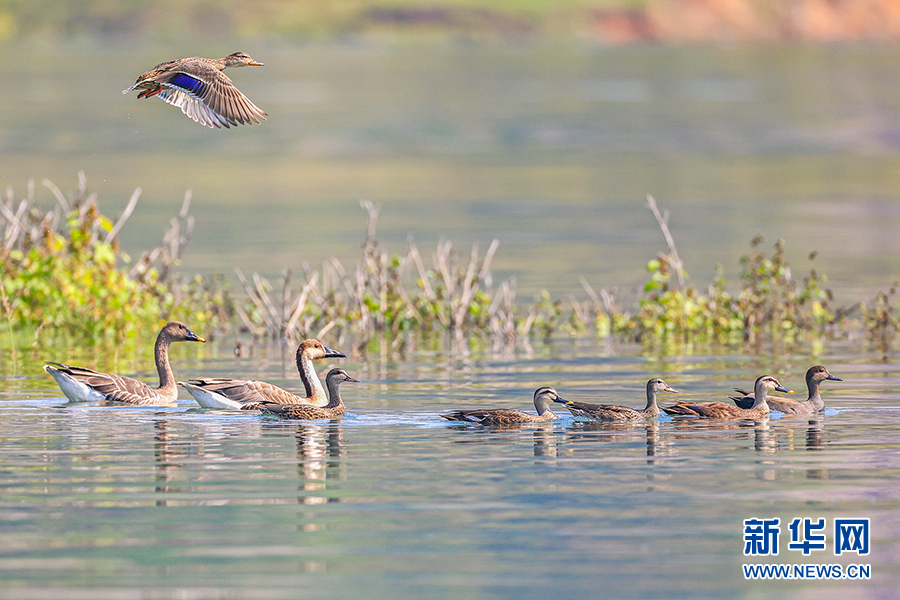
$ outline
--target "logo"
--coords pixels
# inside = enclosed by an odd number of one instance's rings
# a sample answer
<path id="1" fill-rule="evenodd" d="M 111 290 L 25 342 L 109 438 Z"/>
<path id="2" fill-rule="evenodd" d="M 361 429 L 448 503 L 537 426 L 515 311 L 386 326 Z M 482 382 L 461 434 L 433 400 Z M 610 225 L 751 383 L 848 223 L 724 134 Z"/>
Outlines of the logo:
<path id="1" fill-rule="evenodd" d="M 871 579 L 871 564 L 743 564 L 744 579 Z M 743 556 L 779 556 L 782 519 L 777 518 L 752 518 L 743 520 Z M 835 556 L 854 554 L 858 556 L 869 556 L 871 534 L 869 518 L 835 518 L 833 522 L 831 542 Z M 789 536 L 787 550 L 808 557 L 814 553 L 828 550 L 827 523 L 825 518 L 798 517 L 791 520 L 786 529 Z"/>

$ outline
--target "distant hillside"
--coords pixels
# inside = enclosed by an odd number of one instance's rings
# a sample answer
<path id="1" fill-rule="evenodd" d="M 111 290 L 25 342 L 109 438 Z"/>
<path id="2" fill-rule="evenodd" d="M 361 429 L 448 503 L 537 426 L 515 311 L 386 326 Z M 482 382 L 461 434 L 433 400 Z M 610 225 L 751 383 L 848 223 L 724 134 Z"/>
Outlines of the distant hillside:
<path id="1" fill-rule="evenodd" d="M 817 41 L 900 40 L 900 0 L 411 0 L 210 0 L 151 0 L 143 2 L 100 0 L 0 0 L 0 39 L 47 38 L 89 35 L 111 35 L 150 36 L 164 39 L 215 36 L 271 35 L 278 36 L 307 36 L 388 31 L 446 32 L 472 36 L 571 35 L 593 38 L 602 43 L 667 42 Z"/>

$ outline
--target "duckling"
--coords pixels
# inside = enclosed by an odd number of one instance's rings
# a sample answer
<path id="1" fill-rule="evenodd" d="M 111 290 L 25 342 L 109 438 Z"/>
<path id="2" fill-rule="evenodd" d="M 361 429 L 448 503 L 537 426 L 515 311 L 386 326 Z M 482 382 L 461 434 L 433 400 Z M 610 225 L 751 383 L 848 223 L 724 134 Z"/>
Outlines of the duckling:
<path id="1" fill-rule="evenodd" d="M 183 322 L 173 321 L 166 324 L 158 334 L 155 346 L 155 362 L 159 377 L 159 387 L 153 388 L 142 382 L 125 376 L 98 372 L 90 369 L 51 362 L 43 366 L 46 372 L 52 376 L 70 401 L 101 401 L 146 406 L 171 406 L 176 404 L 178 395 L 175 379 L 168 358 L 168 348 L 171 343 L 183 341 L 205 342 L 205 339 L 194 333 Z"/>
<path id="2" fill-rule="evenodd" d="M 660 378 L 649 379 L 646 386 L 647 402 L 645 408 L 640 410 L 618 405 L 600 405 L 569 401 L 558 399 L 554 401 L 564 404 L 574 416 L 578 416 L 597 421 L 617 421 L 656 418 L 660 413 L 657 403 L 657 391 L 663 391 L 673 393 L 679 393 Z"/>
<path id="3" fill-rule="evenodd" d="M 155 96 L 181 109 L 183 113 L 196 122 L 211 128 L 227 128 L 241 124 L 260 123 L 267 115 L 234 86 L 230 78 L 222 72 L 226 67 L 263 66 L 264 63 L 256 62 L 245 52 L 237 52 L 220 59 L 211 59 L 199 57 L 184 58 L 161 63 L 138 78 L 135 84 L 122 92 L 126 94 L 136 89 L 142 89 L 137 98 L 147 98 Z"/>
<path id="4" fill-rule="evenodd" d="M 756 419 L 768 416 L 769 412 L 769 407 L 767 403 L 767 395 L 769 390 L 775 390 L 787 393 L 794 393 L 782 386 L 775 377 L 765 375 L 758 378 L 755 383 L 755 400 L 750 409 L 744 409 L 734 405 L 722 402 L 698 403 L 681 402 L 669 407 L 662 407 L 662 410 L 671 415 L 683 415 L 722 419 Z"/>
<path id="5" fill-rule="evenodd" d="M 787 414 L 810 415 L 818 412 L 824 409 L 824 401 L 821 396 L 819 388 L 821 382 L 825 380 L 844 381 L 834 376 L 823 365 L 814 365 L 807 370 L 806 377 L 808 392 L 808 398 L 804 401 L 774 396 L 770 396 L 766 399 L 770 409 Z M 743 396 L 730 396 L 737 406 L 744 408 L 751 408 L 755 398 L 748 391 L 738 388 L 734 389 Z"/>
<path id="6" fill-rule="evenodd" d="M 255 409 L 262 403 L 291 404 L 305 404 L 324 408 L 329 402 L 315 371 L 313 360 L 328 358 L 346 358 L 345 354 L 331 349 L 314 339 L 307 339 L 299 344 L 296 354 L 296 362 L 300 378 L 304 385 L 306 396 L 300 397 L 271 384 L 262 381 L 221 378 L 196 378 L 178 383 L 186 389 L 202 407 L 244 410 Z"/>
<path id="7" fill-rule="evenodd" d="M 328 404 L 323 407 L 319 407 L 301 404 L 286 404 L 263 403 L 258 406 L 262 413 L 287 419 L 313 420 L 318 419 L 332 419 L 344 414 L 345 408 L 339 390 L 340 384 L 344 382 L 359 382 L 341 369 L 335 367 L 326 374 L 326 384 L 329 400 Z"/>
<path id="8" fill-rule="evenodd" d="M 534 415 L 513 409 L 479 409 L 457 410 L 439 416 L 451 421 L 460 421 L 476 423 L 483 425 L 504 425 L 550 421 L 558 417 L 549 409 L 551 402 L 558 401 L 565 402 L 552 387 L 540 387 L 534 393 L 534 405 L 538 415 Z"/>

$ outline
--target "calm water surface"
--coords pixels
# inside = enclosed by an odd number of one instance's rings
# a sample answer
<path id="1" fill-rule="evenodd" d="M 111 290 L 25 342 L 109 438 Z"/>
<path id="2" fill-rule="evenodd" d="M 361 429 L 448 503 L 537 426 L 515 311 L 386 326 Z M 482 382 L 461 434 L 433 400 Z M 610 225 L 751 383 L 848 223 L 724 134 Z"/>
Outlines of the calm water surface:
<path id="1" fill-rule="evenodd" d="M 508 429 L 467 427 L 440 420 L 437 413 L 451 408 L 499 406 L 531 409 L 531 391 L 542 384 L 555 385 L 566 398 L 641 405 L 645 380 L 661 374 L 688 399 L 719 400 L 735 385 L 748 385 L 759 371 L 777 371 L 786 385 L 799 390 L 809 357 L 756 360 L 741 356 L 651 360 L 629 349 L 563 341 L 525 353 L 477 355 L 416 350 L 378 357 L 378 351 L 352 357 L 340 364 L 364 381 L 341 387 L 350 412 L 339 422 L 289 423 L 250 414 L 203 410 L 186 398 L 175 408 L 125 408 L 69 403 L 37 365 L 25 365 L 2 386 L 0 530 L 0 598 L 45 598 L 335 598 L 756 597 L 760 596 L 888 598 L 897 590 L 900 526 L 898 368 L 846 349 L 817 358 L 845 381 L 823 385 L 828 409 L 818 420 L 775 418 L 756 424 L 692 423 L 665 418 L 646 424 L 602 428 L 564 416 L 552 423 Z M 174 367 L 180 375 L 250 375 L 297 390 L 288 349 L 256 347 L 252 358 L 232 358 L 224 345 L 216 355 L 180 348 Z M 787 524 L 794 518 L 871 518 L 871 555 L 834 557 L 832 546 L 808 557 L 787 549 Z M 741 563 L 871 564 L 869 581 L 746 582 L 741 574 Z M 784 524 L 779 557 L 743 557 L 743 519 L 777 517 Z"/>
<path id="2" fill-rule="evenodd" d="M 196 227 L 181 268 L 232 275 L 234 267 L 271 276 L 336 257 L 352 269 L 365 233 L 364 199 L 383 206 L 377 234 L 391 252 L 402 252 L 407 236 L 414 236 L 427 262 L 439 239 L 451 240 L 465 256 L 474 242 L 484 251 L 495 237 L 501 242 L 493 264 L 496 278 L 515 277 L 525 298 L 544 287 L 555 297 L 584 296 L 580 275 L 596 289 L 618 287 L 623 303 L 632 302 L 646 277 L 644 267 L 666 245 L 643 201 L 649 193 L 672 212 L 671 226 L 689 273 L 702 288 L 712 279 L 718 262 L 733 281 L 754 234 L 763 233 L 769 246 L 782 237 L 798 278 L 808 271 L 810 251 L 842 302 L 858 302 L 889 286 L 900 272 L 900 128 L 900 56 L 893 47 L 644 47 L 610 48 L 578 43 L 416 42 L 366 37 L 292 44 L 267 40 L 224 40 L 220 47 L 75 42 L 62 46 L 20 44 L 5 48 L 0 78 L 16 85 L 0 85 L 0 184 L 24 198 L 29 179 L 37 182 L 36 201 L 48 208 L 57 204 L 40 182 L 47 177 L 67 193 L 76 187 L 76 172 L 83 170 L 105 213 L 118 215 L 138 186 L 144 194 L 122 234 L 122 245 L 134 255 L 154 247 L 190 188 Z M 162 60 L 180 56 L 225 55 L 239 47 L 267 65 L 232 72 L 240 89 L 271 115 L 264 124 L 216 132 L 193 123 L 173 107 L 120 94 L 138 75 Z"/>
<path id="3" fill-rule="evenodd" d="M 173 410 L 69 405 L 37 361 L 53 359 L 152 378 L 148 355 L 111 357 L 63 351 L 49 357 L 2 357 L 0 393 L 0 598 L 594 598 L 710 597 L 893 598 L 899 587 L 900 421 L 897 367 L 851 343 L 811 356 L 645 358 L 633 349 L 559 340 L 528 352 L 470 354 L 453 347 L 355 354 L 343 364 L 362 384 L 342 386 L 350 413 L 337 423 L 286 424 L 256 415 L 203 411 L 186 398 Z M 310 44 L 242 40 L 217 48 L 82 43 L 4 48 L 0 93 L 0 183 L 21 200 L 31 179 L 41 208 L 56 204 L 39 182 L 47 177 L 68 192 L 84 169 L 105 213 L 117 214 L 138 186 L 145 192 L 123 233 L 123 245 L 135 255 L 154 246 L 190 188 L 197 225 L 182 269 L 231 273 L 234 267 L 271 276 L 333 257 L 354 265 L 366 227 L 361 198 L 383 205 L 378 236 L 396 252 L 412 234 L 425 257 L 442 237 L 462 249 L 502 242 L 493 264 L 496 278 L 517 277 L 522 298 L 543 287 L 555 298 L 583 295 L 579 275 L 596 288 L 618 287 L 623 306 L 632 301 L 663 241 L 643 202 L 648 192 L 672 212 L 671 224 L 689 273 L 703 287 L 721 262 L 734 280 L 751 237 L 784 238 L 798 278 L 812 249 L 842 302 L 857 302 L 890 285 L 900 271 L 900 92 L 900 56 L 894 48 L 602 48 L 579 44 L 405 43 L 366 38 Z M 769 371 L 802 392 L 802 373 L 818 361 L 846 380 L 825 385 L 827 412 L 817 420 L 781 418 L 753 426 L 660 421 L 621 428 L 596 428 L 563 416 L 551 424 L 503 430 L 468 428 L 439 421 L 438 411 L 467 406 L 531 407 L 532 390 L 548 383 L 572 399 L 642 405 L 645 380 L 661 374 L 686 397 L 711 401 Z M 222 132 L 203 129 L 160 101 L 140 102 L 119 93 L 149 66 L 177 56 L 224 55 L 241 48 L 267 65 L 234 73 L 234 81 L 272 117 L 262 125 Z M 298 389 L 290 350 L 260 347 L 238 359 L 226 344 L 173 350 L 179 375 L 251 377 Z M 871 555 L 834 557 L 832 543 L 808 557 L 787 549 L 787 525 L 793 518 L 871 518 Z M 746 582 L 742 563 L 871 564 L 872 580 Z M 781 555 L 744 560 L 742 522 L 754 517 L 782 519 Z"/>

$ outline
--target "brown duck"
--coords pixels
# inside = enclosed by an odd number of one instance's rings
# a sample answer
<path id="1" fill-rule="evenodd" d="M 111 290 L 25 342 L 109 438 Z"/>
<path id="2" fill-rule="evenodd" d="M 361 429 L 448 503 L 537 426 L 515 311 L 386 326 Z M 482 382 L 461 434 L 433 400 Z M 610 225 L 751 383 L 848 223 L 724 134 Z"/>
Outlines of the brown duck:
<path id="1" fill-rule="evenodd" d="M 177 383 L 186 389 L 202 407 L 208 408 L 241 409 L 256 409 L 261 403 L 292 404 L 305 404 L 321 407 L 328 405 L 328 399 L 315 371 L 313 361 L 326 358 L 346 358 L 345 354 L 331 349 L 314 339 L 307 339 L 300 343 L 296 352 L 296 362 L 299 374 L 305 389 L 305 396 L 301 397 L 268 383 L 254 380 L 219 378 L 195 378 Z"/>
<path id="2" fill-rule="evenodd" d="M 285 404 L 263 403 L 258 406 L 262 413 L 286 419 L 311 420 L 336 418 L 344 414 L 345 408 L 340 393 L 339 386 L 344 382 L 358 382 L 358 380 L 351 377 L 342 369 L 334 368 L 326 374 L 326 384 L 329 400 L 327 406 L 321 407 L 299 404 Z"/>
<path id="3" fill-rule="evenodd" d="M 769 413 L 769 407 L 767 403 L 767 395 L 769 390 L 775 390 L 787 393 L 794 393 L 785 388 L 772 376 L 764 375 L 757 379 L 754 387 L 755 399 L 753 405 L 747 409 L 722 402 L 700 403 L 681 402 L 669 407 L 662 407 L 662 410 L 671 415 L 681 415 L 721 419 L 754 419 L 766 417 Z"/>
<path id="4" fill-rule="evenodd" d="M 478 409 L 456 410 L 439 416 L 451 421 L 459 421 L 489 425 L 505 425 L 551 421 L 557 417 L 549 408 L 551 403 L 560 401 L 565 402 L 552 387 L 540 387 L 534 393 L 534 405 L 538 415 L 533 415 L 522 411 L 511 409 Z"/>
<path id="5" fill-rule="evenodd" d="M 767 401 L 770 409 L 787 414 L 810 415 L 818 412 L 824 409 L 824 401 L 821 396 L 819 388 L 821 382 L 825 380 L 844 381 L 834 376 L 823 365 L 816 365 L 809 368 L 806 374 L 806 382 L 808 390 L 808 398 L 804 401 L 797 400 L 775 396 L 768 396 Z M 739 388 L 734 389 L 743 396 L 730 396 L 736 405 L 742 408 L 750 408 L 756 398 L 747 391 Z"/>
<path id="6" fill-rule="evenodd" d="M 601 405 L 570 401 L 558 399 L 554 402 L 561 402 L 575 417 L 583 417 L 597 421 L 617 421 L 656 418 L 661 413 L 657 404 L 657 392 L 662 391 L 678 394 L 678 390 L 671 388 L 663 379 L 655 378 L 649 380 L 646 387 L 647 401 L 645 408 L 640 410 L 620 405 Z"/>
<path id="7" fill-rule="evenodd" d="M 158 388 L 153 388 L 142 382 L 125 376 L 98 372 L 90 369 L 51 362 L 43 367 L 56 381 L 65 395 L 72 401 L 102 401 L 147 406 L 170 406 L 176 404 L 178 395 L 175 379 L 168 358 L 168 347 L 173 342 L 187 341 L 206 342 L 203 338 L 191 331 L 184 323 L 173 321 L 166 324 L 159 333 L 155 345 L 155 360 L 160 382 Z"/>
<path id="8" fill-rule="evenodd" d="M 223 73 L 224 68 L 247 66 L 263 66 L 264 63 L 256 62 L 245 52 L 237 52 L 220 59 L 211 59 L 199 57 L 184 58 L 161 63 L 139 77 L 134 85 L 124 90 L 123 95 L 140 88 L 139 98 L 149 98 L 155 96 L 181 109 L 184 114 L 195 121 L 211 128 L 227 128 L 241 124 L 260 123 L 267 115 L 234 86 L 230 78 Z"/>

